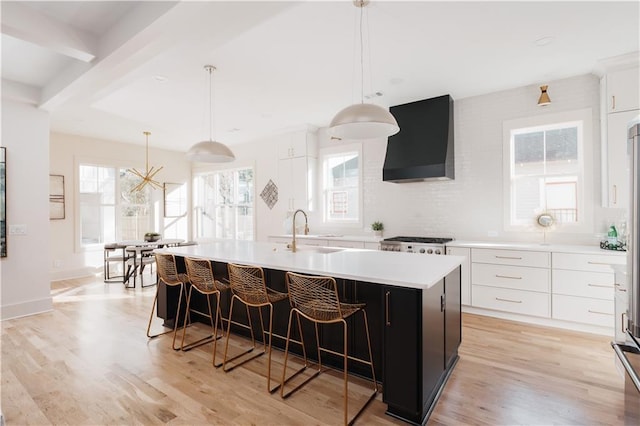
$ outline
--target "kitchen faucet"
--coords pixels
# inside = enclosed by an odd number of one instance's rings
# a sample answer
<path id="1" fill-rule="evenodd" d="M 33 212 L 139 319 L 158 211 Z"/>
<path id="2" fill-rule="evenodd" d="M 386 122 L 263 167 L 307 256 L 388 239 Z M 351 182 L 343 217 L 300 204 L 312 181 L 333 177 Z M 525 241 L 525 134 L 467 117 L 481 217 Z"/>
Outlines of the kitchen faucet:
<path id="1" fill-rule="evenodd" d="M 292 230 L 293 238 L 292 242 L 290 246 L 292 252 L 296 252 L 296 217 L 297 213 L 301 212 L 304 216 L 305 218 L 305 222 L 304 233 L 306 236 L 309 232 L 308 223 L 308 219 L 307 214 L 301 209 L 299 209 L 294 212 L 293 216 L 292 225 Z"/>

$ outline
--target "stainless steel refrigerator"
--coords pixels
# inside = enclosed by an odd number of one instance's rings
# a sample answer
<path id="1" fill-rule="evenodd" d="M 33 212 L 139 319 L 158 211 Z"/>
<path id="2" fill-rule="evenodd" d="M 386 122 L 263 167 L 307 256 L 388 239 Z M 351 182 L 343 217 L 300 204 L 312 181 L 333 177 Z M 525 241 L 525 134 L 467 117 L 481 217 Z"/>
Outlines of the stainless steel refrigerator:
<path id="1" fill-rule="evenodd" d="M 640 123 L 635 122 L 630 125 L 628 133 L 628 148 L 630 163 L 629 165 L 630 179 L 629 221 L 627 243 L 627 273 L 628 305 L 628 321 L 627 332 L 632 342 L 640 348 L 640 287 L 639 280 L 640 272 L 639 268 L 640 250 L 639 246 L 640 242 L 640 223 L 639 218 L 640 212 L 639 203 L 640 178 L 639 174 L 640 168 L 640 154 L 639 139 Z"/>
<path id="2" fill-rule="evenodd" d="M 627 241 L 627 264 L 626 273 L 616 274 L 616 316 L 621 318 L 620 323 L 616 318 L 616 329 L 621 325 L 622 331 L 627 331 L 620 337 L 616 331 L 616 342 L 611 344 L 620 362 L 625 379 L 625 393 L 624 418 L 625 424 L 640 424 L 640 287 L 639 280 L 640 272 L 639 268 L 640 248 L 640 208 L 639 203 L 640 178 L 639 174 L 640 168 L 640 123 L 636 120 L 629 125 L 628 136 L 628 142 L 630 185 L 630 192 Z"/>

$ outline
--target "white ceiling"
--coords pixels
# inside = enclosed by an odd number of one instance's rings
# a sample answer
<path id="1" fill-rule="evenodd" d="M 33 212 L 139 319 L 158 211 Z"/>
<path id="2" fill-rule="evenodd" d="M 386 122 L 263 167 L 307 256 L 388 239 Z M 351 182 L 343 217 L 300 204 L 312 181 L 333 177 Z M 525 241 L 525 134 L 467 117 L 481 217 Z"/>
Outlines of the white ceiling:
<path id="1" fill-rule="evenodd" d="M 50 112 L 52 131 L 126 142 L 144 144 L 143 130 L 151 131 L 150 145 L 185 152 L 193 143 L 208 138 L 209 126 L 208 75 L 203 68 L 207 63 L 218 67 L 213 78 L 214 138 L 231 145 L 306 124 L 325 127 L 338 110 L 360 99 L 359 49 L 357 43 L 359 11 L 350 1 L 247 2 L 243 1 L 134 2 L 130 1 L 9 2 L 1 1 L 2 22 L 2 61 L 3 97 L 27 100 Z M 365 95 L 381 92 L 370 100 L 386 107 L 449 93 L 456 99 L 593 72 L 600 60 L 639 51 L 639 1 L 493 2 L 373 1 L 364 10 Z M 539 46 L 536 41 L 551 36 L 550 44 Z M 553 100 L 553 87 L 548 88 Z"/>

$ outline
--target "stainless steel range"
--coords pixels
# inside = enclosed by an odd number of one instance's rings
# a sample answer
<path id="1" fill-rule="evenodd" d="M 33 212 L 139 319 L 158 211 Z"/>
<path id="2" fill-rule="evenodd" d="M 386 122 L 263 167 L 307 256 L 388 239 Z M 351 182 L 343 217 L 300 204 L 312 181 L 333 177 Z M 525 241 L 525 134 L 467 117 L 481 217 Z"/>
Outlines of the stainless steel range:
<path id="1" fill-rule="evenodd" d="M 445 244 L 453 240 L 453 238 L 442 238 L 420 237 L 412 237 L 398 236 L 400 237 L 387 238 L 380 242 L 380 249 L 384 251 L 406 252 L 413 253 L 428 254 L 445 255 Z"/>

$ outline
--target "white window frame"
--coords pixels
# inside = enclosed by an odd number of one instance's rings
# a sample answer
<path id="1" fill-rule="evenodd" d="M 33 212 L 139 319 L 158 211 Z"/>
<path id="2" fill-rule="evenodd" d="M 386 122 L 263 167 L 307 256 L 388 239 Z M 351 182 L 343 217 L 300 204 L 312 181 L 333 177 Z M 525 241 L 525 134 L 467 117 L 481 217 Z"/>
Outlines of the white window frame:
<path id="1" fill-rule="evenodd" d="M 255 164 L 251 163 L 242 165 L 238 164 L 233 167 L 221 167 L 201 169 L 194 173 L 192 181 L 192 191 L 193 191 L 191 199 L 193 200 L 192 211 L 193 223 L 192 227 L 193 231 L 193 239 L 200 241 L 205 241 L 214 240 L 220 238 L 215 236 L 211 237 L 201 237 L 197 235 L 199 231 L 198 228 L 200 226 L 198 222 L 200 218 L 198 210 L 197 212 L 196 199 L 200 196 L 196 193 L 197 189 L 196 180 L 203 176 L 226 172 L 233 172 L 246 169 L 251 169 L 253 172 L 253 196 L 252 194 L 253 204 L 251 207 L 253 209 L 252 224 L 252 235 L 250 241 L 255 241 L 257 232 L 257 208 L 258 208 L 256 199 L 257 191 L 257 176 Z M 234 204 L 234 206 L 240 206 L 235 204 Z"/>
<path id="2" fill-rule="evenodd" d="M 319 180 L 319 189 L 321 196 L 322 218 L 323 224 L 335 227 L 354 228 L 363 227 L 363 164 L 362 145 L 359 143 L 328 147 L 319 150 L 319 161 L 321 177 Z M 357 152 L 359 168 L 358 169 L 358 219 L 332 220 L 328 219 L 328 202 L 326 182 L 327 182 L 327 168 L 325 158 L 332 157 L 346 154 L 351 152 Z"/>
<path id="3" fill-rule="evenodd" d="M 111 241 L 106 241 L 102 243 L 84 244 L 82 242 L 81 216 L 80 207 L 81 202 L 80 191 L 80 178 L 79 173 L 81 165 L 88 166 L 93 166 L 105 168 L 112 168 L 116 170 L 115 196 L 114 204 L 115 212 L 116 241 L 121 239 L 121 221 L 118 212 L 122 204 L 120 202 L 120 184 L 119 173 L 120 169 L 130 169 L 137 166 L 130 162 L 124 161 L 111 161 L 103 159 L 84 157 L 76 157 L 74 160 L 74 172 L 75 176 L 74 183 L 74 209 L 76 219 L 74 225 L 76 237 L 74 239 L 75 252 L 83 252 L 103 250 L 104 244 Z M 153 229 L 156 222 L 158 213 L 156 208 L 154 208 L 154 197 L 151 193 L 149 209 L 150 213 L 149 224 L 149 229 Z"/>
<path id="4" fill-rule="evenodd" d="M 555 224 L 551 232 L 590 232 L 593 228 L 593 174 L 593 114 L 591 108 L 583 109 L 516 119 L 503 122 L 503 213 L 505 231 L 522 232 L 540 232 L 541 228 L 536 224 L 534 218 L 528 223 L 513 223 L 512 217 L 514 213 L 512 185 L 512 172 L 511 167 L 513 163 L 512 132 L 529 128 L 533 130 L 543 130 L 554 127 L 558 124 L 580 122 L 578 140 L 578 160 L 580 164 L 578 175 L 577 201 L 578 221 L 574 223 Z"/>

